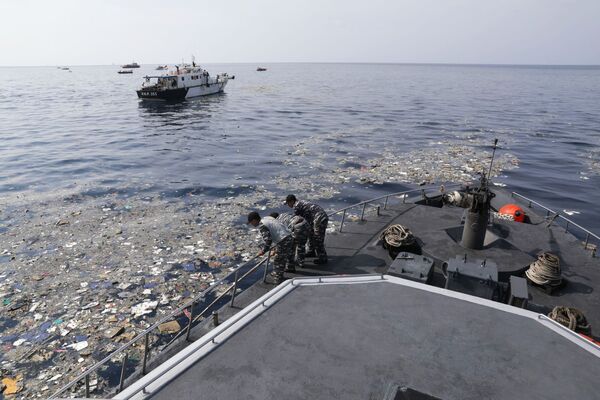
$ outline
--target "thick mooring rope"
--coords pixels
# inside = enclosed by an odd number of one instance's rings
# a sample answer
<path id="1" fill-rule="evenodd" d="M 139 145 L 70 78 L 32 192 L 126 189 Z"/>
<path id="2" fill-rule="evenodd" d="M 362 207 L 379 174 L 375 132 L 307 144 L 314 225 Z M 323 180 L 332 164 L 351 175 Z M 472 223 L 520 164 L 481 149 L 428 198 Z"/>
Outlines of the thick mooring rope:
<path id="1" fill-rule="evenodd" d="M 407 246 L 411 245 L 416 241 L 409 229 L 399 224 L 395 224 L 390 226 L 380 234 L 380 239 L 384 241 L 388 246 L 397 248 L 403 246 Z"/>
<path id="2" fill-rule="evenodd" d="M 591 334 L 591 325 L 587 321 L 583 313 L 579 310 L 575 308 L 566 307 L 562 306 L 556 306 L 547 316 L 564 326 L 576 332 L 583 333 L 588 335 Z"/>
<path id="3" fill-rule="evenodd" d="M 556 255 L 549 253 L 543 253 L 539 255 L 537 260 L 530 264 L 529 268 L 525 273 L 528 279 L 537 284 L 543 286 L 548 286 L 553 287 L 560 286 L 562 282 L 560 264 L 560 260 Z"/>

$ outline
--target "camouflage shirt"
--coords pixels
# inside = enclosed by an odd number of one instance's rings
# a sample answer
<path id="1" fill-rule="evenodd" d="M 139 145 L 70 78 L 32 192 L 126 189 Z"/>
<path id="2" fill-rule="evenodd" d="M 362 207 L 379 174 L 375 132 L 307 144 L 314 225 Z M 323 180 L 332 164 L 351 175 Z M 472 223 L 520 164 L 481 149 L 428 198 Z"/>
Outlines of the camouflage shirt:
<path id="1" fill-rule="evenodd" d="M 293 215 L 289 213 L 281 213 L 276 219 L 280 221 L 285 225 L 291 230 L 294 230 L 295 225 L 301 224 L 305 221 L 304 218 L 298 215 Z"/>
<path id="2" fill-rule="evenodd" d="M 314 222 L 315 218 L 318 214 L 325 213 L 324 209 L 316 204 L 305 201 L 299 200 L 294 204 L 294 213 L 302 217 L 306 220 L 311 224 Z"/>

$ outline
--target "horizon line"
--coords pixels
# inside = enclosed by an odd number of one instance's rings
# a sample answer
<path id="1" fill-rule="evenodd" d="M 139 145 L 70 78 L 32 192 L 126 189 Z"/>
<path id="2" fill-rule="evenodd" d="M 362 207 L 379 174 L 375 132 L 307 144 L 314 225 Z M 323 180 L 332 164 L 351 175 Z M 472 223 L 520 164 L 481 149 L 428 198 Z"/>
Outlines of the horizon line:
<path id="1" fill-rule="evenodd" d="M 417 65 L 440 66 L 478 66 L 531 67 L 600 67 L 600 64 L 554 64 L 532 63 L 467 63 L 445 62 L 383 62 L 375 61 L 371 62 L 335 61 L 265 61 L 259 62 L 255 61 L 233 62 L 214 62 L 198 63 L 201 64 L 255 64 L 253 65 L 262 64 L 355 64 L 378 65 Z M 56 67 L 60 66 L 79 67 L 106 66 L 116 66 L 121 67 L 121 64 L 109 63 L 111 64 L 70 64 L 16 65 L 0 65 L 0 68 L 33 67 Z M 154 63 L 150 63 L 140 64 L 140 66 L 147 65 L 178 65 L 182 63 Z"/>

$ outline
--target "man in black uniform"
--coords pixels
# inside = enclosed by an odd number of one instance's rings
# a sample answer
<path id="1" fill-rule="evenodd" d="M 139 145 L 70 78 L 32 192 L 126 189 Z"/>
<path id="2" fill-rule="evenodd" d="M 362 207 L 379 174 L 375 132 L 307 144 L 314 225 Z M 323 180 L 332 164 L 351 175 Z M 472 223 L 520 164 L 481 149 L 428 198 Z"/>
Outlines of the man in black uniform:
<path id="1" fill-rule="evenodd" d="M 312 228 L 309 238 L 309 251 L 305 256 L 315 256 L 318 258 L 313 262 L 316 264 L 324 264 L 328 262 L 327 254 L 325 249 L 324 242 L 326 230 L 328 223 L 328 217 L 323 208 L 316 204 L 305 201 L 300 201 L 296 199 L 295 195 L 291 194 L 286 197 L 286 203 L 288 207 L 293 208 L 295 215 L 298 215 L 304 218 Z"/>

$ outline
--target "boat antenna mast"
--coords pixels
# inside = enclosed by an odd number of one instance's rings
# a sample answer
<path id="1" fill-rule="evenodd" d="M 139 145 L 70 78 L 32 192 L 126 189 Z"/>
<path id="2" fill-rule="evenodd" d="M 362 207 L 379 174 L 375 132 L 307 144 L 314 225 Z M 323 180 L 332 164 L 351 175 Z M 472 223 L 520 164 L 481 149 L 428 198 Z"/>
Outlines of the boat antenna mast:
<path id="1" fill-rule="evenodd" d="M 488 173 L 485 177 L 484 175 L 484 179 L 489 180 L 491 175 L 492 168 L 496 150 L 497 148 L 498 139 L 496 138 L 494 139 L 493 150 L 489 168 Z"/>

